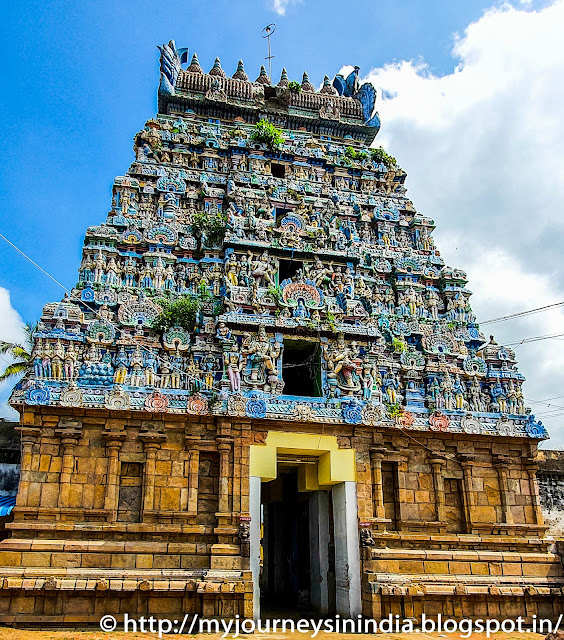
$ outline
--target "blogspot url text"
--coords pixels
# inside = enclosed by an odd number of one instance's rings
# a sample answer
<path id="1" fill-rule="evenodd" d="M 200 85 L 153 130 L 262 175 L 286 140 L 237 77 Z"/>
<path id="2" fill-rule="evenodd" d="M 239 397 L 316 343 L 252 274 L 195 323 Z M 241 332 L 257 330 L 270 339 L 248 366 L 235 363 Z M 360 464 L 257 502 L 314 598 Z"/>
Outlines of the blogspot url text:
<path id="1" fill-rule="evenodd" d="M 182 635 L 183 634 L 214 633 L 233 638 L 254 633 L 302 633 L 314 638 L 321 632 L 330 633 L 382 634 L 389 633 L 432 633 L 449 634 L 458 633 L 461 638 L 470 638 L 475 633 L 485 634 L 487 638 L 497 633 L 530 633 L 549 634 L 559 630 L 563 621 L 563 613 L 555 620 L 541 619 L 534 616 L 526 620 L 522 616 L 500 620 L 494 618 L 474 619 L 456 619 L 444 617 L 440 614 L 432 618 L 423 614 L 420 621 L 402 618 L 397 615 L 390 615 L 381 619 L 372 619 L 361 616 L 354 618 L 343 618 L 338 615 L 331 618 L 321 619 L 306 618 L 300 619 L 273 619 L 255 620 L 238 616 L 228 619 L 200 618 L 198 614 L 192 615 L 186 614 L 183 618 L 173 619 L 150 616 L 131 617 L 125 613 L 122 621 L 111 615 L 104 615 L 100 621 L 100 629 L 107 632 L 120 631 L 127 633 L 152 633 L 161 638 L 168 634 Z"/>

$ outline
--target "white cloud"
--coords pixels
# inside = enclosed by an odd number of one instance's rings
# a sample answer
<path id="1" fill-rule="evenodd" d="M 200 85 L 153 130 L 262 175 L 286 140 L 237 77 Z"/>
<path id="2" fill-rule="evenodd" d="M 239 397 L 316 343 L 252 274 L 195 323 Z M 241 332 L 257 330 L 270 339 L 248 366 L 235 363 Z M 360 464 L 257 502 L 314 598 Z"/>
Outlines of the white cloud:
<path id="1" fill-rule="evenodd" d="M 564 19 L 564 0 L 559 0 L 537 11 L 505 5 L 488 10 L 477 22 L 470 24 L 463 35 L 456 37 L 452 53 L 456 65 L 452 73 L 437 77 L 424 64 L 405 61 L 371 71 L 367 76 L 387 99 L 379 99 L 378 107 L 383 125 L 376 142 L 387 148 L 407 171 L 409 195 L 423 215 L 434 218 L 438 226 L 434 236 L 448 264 L 467 270 L 473 305 L 479 319 L 483 320 L 564 300 L 564 263 L 561 258 L 564 233 L 564 219 L 560 212 L 564 197 L 564 167 L 561 158 L 564 147 L 564 120 L 561 113 L 564 102 L 564 40 L 560 32 Z M 564 394 L 564 340 L 549 340 L 517 347 L 520 369 L 527 378 L 525 396 L 538 401 Z M 558 310 L 490 326 L 501 344 L 526 337 L 564 332 L 564 312 Z M 553 437 L 549 446 L 564 446 L 564 416 L 549 418 L 545 404 L 533 404 L 534 410 L 546 424 Z M 564 408 L 564 398 L 554 401 Z"/>
<path id="2" fill-rule="evenodd" d="M 301 0 L 272 0 L 272 7 L 275 12 L 280 16 L 284 16 L 287 8 L 290 4 L 299 2 Z"/>
<path id="3" fill-rule="evenodd" d="M 24 323 L 17 311 L 12 306 L 10 298 L 10 294 L 7 289 L 0 287 L 0 340 L 11 342 L 19 342 L 24 340 L 25 336 L 23 329 Z M 18 416 L 17 412 L 7 405 L 7 399 L 14 383 L 10 381 L 0 385 L 0 416 L 17 420 Z M 0 357 L 0 366 L 2 371 L 6 364 L 11 361 L 3 353 Z"/>

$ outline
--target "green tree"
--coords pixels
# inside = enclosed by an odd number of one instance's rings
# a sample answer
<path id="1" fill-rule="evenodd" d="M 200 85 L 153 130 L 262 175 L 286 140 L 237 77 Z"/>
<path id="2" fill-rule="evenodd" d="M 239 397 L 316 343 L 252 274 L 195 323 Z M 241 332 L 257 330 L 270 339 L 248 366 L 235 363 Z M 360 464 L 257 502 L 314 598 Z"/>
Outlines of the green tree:
<path id="1" fill-rule="evenodd" d="M 302 89 L 302 88 L 299 82 L 294 81 L 290 81 L 288 84 L 288 88 L 291 92 L 296 93 L 301 93 Z"/>
<path id="2" fill-rule="evenodd" d="M 267 120 L 263 119 L 258 122 L 255 126 L 255 128 L 251 135 L 253 141 L 266 144 L 269 149 L 274 150 L 285 142 L 281 130 Z"/>
<path id="3" fill-rule="evenodd" d="M 397 167 L 397 162 L 395 158 L 387 153 L 381 146 L 371 150 L 371 156 L 373 161 L 380 164 L 384 164 L 388 170 L 392 169 Z"/>
<path id="4" fill-rule="evenodd" d="M 159 332 L 164 332 L 173 327 L 181 327 L 190 332 L 194 331 L 196 327 L 199 313 L 205 300 L 209 298 L 208 293 L 201 292 L 195 295 L 183 296 L 174 300 L 160 299 L 157 301 L 163 310 L 153 323 L 153 328 Z"/>
<path id="5" fill-rule="evenodd" d="M 31 362 L 31 355 L 33 344 L 33 338 L 34 334 L 37 329 L 37 324 L 28 324 L 24 326 L 25 337 L 22 343 L 16 343 L 0 341 L 0 355 L 6 354 L 15 361 L 7 364 L 2 374 L 0 374 L 0 382 L 2 382 L 19 375 L 23 374 L 30 368 Z"/>

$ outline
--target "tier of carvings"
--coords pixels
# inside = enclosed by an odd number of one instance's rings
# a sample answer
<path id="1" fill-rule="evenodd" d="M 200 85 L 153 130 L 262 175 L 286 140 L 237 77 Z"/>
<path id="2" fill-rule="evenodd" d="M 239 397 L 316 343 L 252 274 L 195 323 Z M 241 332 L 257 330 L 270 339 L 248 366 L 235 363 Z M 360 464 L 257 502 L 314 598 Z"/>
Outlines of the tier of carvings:
<path id="1" fill-rule="evenodd" d="M 284 144 L 274 150 L 253 140 L 253 125 L 240 121 L 212 121 L 189 112 L 151 118 L 134 139 L 135 160 L 127 174 L 115 179 L 107 222 L 87 229 L 77 283 L 68 299 L 45 306 L 33 350 L 33 369 L 12 395 L 15 404 L 97 407 L 165 412 L 230 414 L 258 417 L 373 424 L 387 423 L 404 428 L 544 437 L 544 427 L 533 419 L 523 401 L 523 376 L 517 371 L 514 351 L 483 336 L 472 311 L 465 272 L 446 266 L 433 240 L 434 221 L 419 214 L 406 196 L 404 171 L 374 162 L 365 145 L 357 140 L 329 138 L 304 131 L 284 131 Z M 299 339 L 319 345 L 319 398 L 285 395 L 284 339 Z M 193 330 L 178 325 L 159 332 L 155 326 L 165 302 L 186 297 L 202 300 Z M 375 97 L 363 95 L 354 78 L 337 78 L 325 93 L 337 102 L 321 104 L 325 118 L 337 118 L 338 100 L 358 102 L 360 111 Z M 202 76 L 201 96 L 224 103 L 228 84 L 213 85 L 217 72 L 177 71 L 172 85 L 191 72 Z"/>

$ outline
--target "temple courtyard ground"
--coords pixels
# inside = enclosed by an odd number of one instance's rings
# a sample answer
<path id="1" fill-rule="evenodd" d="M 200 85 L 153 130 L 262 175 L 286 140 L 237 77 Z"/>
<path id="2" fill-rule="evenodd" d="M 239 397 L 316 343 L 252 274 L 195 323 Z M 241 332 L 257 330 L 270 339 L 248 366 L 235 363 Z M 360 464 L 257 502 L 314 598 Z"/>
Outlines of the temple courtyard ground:
<path id="1" fill-rule="evenodd" d="M 104 633 L 99 631 L 49 630 L 23 630 L 0 627 L 0 640 L 157 640 L 159 635 L 150 633 L 126 633 L 120 632 Z M 436 634 L 414 633 L 412 634 L 378 634 L 378 640 L 438 640 L 444 638 L 452 640 L 461 640 L 462 636 L 458 633 L 446 634 Z M 284 634 L 279 633 L 275 634 L 249 634 L 245 636 L 240 636 L 248 640 L 253 639 L 270 640 L 296 640 L 310 637 L 310 634 L 290 633 Z M 494 640 L 544 640 L 545 635 L 533 633 L 497 633 L 489 636 Z M 320 632 L 315 638 L 321 640 L 365 640 L 369 636 L 357 634 L 332 634 Z M 183 640 L 221 640 L 223 636 L 216 634 L 181 635 L 170 634 L 163 637 L 170 639 Z M 471 640 L 486 640 L 486 633 L 476 633 L 471 635 Z"/>

